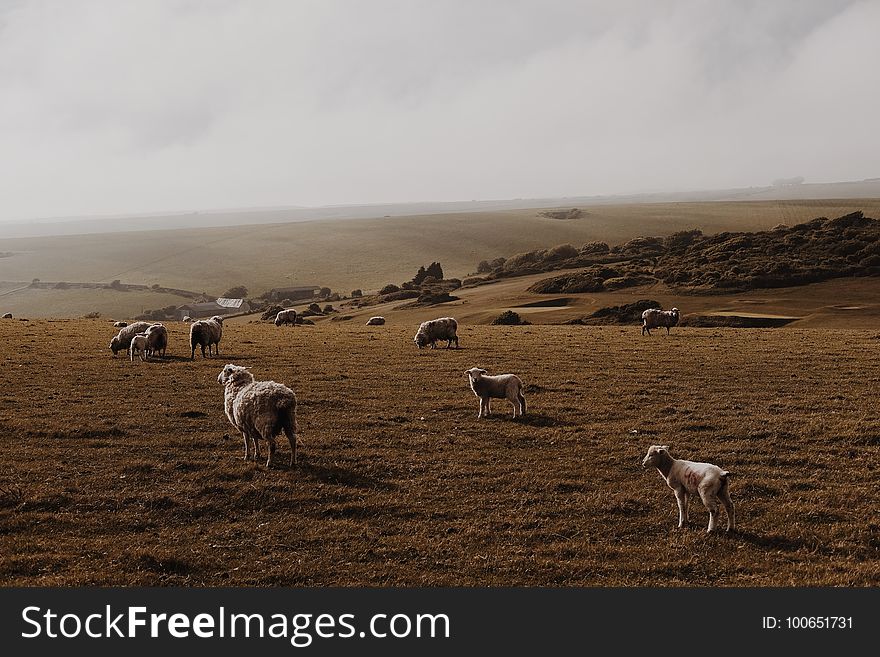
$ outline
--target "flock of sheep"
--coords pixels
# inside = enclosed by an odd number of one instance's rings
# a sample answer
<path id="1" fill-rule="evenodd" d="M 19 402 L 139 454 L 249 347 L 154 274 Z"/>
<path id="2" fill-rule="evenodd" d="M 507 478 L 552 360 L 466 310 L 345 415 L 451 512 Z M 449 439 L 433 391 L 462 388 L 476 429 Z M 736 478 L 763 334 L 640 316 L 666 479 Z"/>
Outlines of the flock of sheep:
<path id="1" fill-rule="evenodd" d="M 288 386 L 272 381 L 256 381 L 248 368 L 226 363 L 217 380 L 224 388 L 224 408 L 228 421 L 241 433 L 245 446 L 244 460 L 261 460 L 260 439 L 265 440 L 269 450 L 266 466 L 271 466 L 276 449 L 276 437 L 284 433 L 290 445 L 290 467 L 295 466 L 297 444 L 296 395 Z M 652 445 L 641 463 L 645 467 L 656 467 L 675 495 L 679 510 L 679 528 L 688 522 L 689 497 L 698 496 L 709 511 L 709 533 L 716 529 L 719 503 L 723 505 L 727 514 L 727 531 L 735 529 L 735 509 L 730 497 L 728 479 L 730 473 L 712 464 L 674 459 L 670 454 L 668 446 Z M 492 399 L 504 399 L 513 405 L 513 418 L 524 415 L 527 407 L 522 380 L 515 374 L 489 375 L 487 370 L 475 367 L 465 370 L 472 391 L 479 401 L 478 419 L 490 415 Z M 137 322 L 130 325 L 117 321 L 119 332 L 110 342 L 114 355 L 127 348 L 131 361 L 137 354 L 143 361 L 152 355 L 164 356 L 168 341 L 167 329 L 160 323 Z M 419 349 L 429 346 L 434 349 L 439 341 L 446 341 L 446 348 L 459 347 L 456 320 L 450 316 L 421 323 L 413 339 Z M 195 348 L 200 347 L 203 355 L 219 355 L 219 343 L 222 337 L 223 317 L 215 316 L 209 319 L 192 322 L 190 329 L 191 360 L 195 357 Z M 642 314 L 642 336 L 653 328 L 664 327 L 669 331 L 679 321 L 679 309 L 668 311 L 649 309 Z M 279 311 L 274 321 L 276 326 L 296 323 L 296 310 Z M 386 321 L 381 317 L 371 317 L 366 325 L 382 325 Z"/>

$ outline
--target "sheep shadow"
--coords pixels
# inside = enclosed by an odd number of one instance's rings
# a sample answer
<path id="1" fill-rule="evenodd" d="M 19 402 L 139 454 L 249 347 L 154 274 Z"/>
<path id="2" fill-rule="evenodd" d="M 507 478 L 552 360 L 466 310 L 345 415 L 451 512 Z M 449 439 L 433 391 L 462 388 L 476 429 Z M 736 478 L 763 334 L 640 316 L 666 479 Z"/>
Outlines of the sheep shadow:
<path id="1" fill-rule="evenodd" d="M 760 548 L 790 552 L 795 552 L 802 549 L 809 549 L 812 547 L 809 542 L 802 539 L 789 537 L 777 534 L 771 534 L 763 535 L 737 529 L 731 532 L 719 532 L 719 535 L 727 536 L 735 540 L 740 540 Z"/>
<path id="2" fill-rule="evenodd" d="M 311 463 L 306 459 L 301 459 L 296 466 L 291 468 L 285 463 L 284 467 L 294 474 L 301 473 L 322 483 L 340 485 L 353 488 L 381 490 L 393 490 L 395 486 L 381 479 L 368 475 L 363 474 L 347 468 L 334 465 L 328 466 Z"/>
<path id="3" fill-rule="evenodd" d="M 556 417 L 527 411 L 526 414 L 519 417 L 514 420 L 517 423 L 535 427 L 555 427 L 568 425 L 568 423 Z"/>

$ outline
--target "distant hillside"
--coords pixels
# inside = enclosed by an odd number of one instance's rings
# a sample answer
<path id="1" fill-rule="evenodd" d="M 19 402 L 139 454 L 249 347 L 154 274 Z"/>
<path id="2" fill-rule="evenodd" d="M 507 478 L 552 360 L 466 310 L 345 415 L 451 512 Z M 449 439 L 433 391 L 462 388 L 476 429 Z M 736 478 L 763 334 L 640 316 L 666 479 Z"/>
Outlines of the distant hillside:
<path id="1" fill-rule="evenodd" d="M 748 232 L 724 232 L 706 237 L 700 230 L 683 231 L 664 237 L 639 237 L 611 248 L 603 242 L 587 243 L 578 250 L 569 244 L 518 255 L 506 260 L 486 278 L 491 278 L 581 267 L 579 271 L 541 280 L 528 289 L 536 293 L 559 293 L 596 292 L 634 287 L 661 282 L 671 287 L 697 292 L 714 293 L 797 286 L 836 278 L 858 276 L 880 276 L 880 221 L 869 218 L 859 211 L 833 219 L 819 218 L 792 226 L 781 224 L 768 231 Z"/>

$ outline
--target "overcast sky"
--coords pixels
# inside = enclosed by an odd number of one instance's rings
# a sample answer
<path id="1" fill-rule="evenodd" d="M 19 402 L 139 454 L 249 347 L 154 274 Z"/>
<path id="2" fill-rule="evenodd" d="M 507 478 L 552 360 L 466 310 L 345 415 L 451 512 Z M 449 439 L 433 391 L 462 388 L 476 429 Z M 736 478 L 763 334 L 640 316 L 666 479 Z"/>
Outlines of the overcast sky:
<path id="1" fill-rule="evenodd" d="M 0 0 L 0 219 L 264 206 L 487 199 L 605 194 L 764 185 L 779 177 L 804 176 L 808 183 L 880 177 L 880 0 L 668 1 L 391 1 L 78 0 Z"/>

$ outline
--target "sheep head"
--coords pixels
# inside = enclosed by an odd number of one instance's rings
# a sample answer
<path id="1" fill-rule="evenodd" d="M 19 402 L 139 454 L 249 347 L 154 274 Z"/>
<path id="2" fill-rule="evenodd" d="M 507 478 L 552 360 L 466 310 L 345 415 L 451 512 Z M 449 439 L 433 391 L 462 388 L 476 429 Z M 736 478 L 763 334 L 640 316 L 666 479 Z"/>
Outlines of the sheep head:
<path id="1" fill-rule="evenodd" d="M 474 367 L 464 372 L 467 374 L 471 382 L 479 381 L 483 375 L 487 375 L 488 371 L 484 369 Z"/>
<path id="2" fill-rule="evenodd" d="M 212 316 L 210 319 L 217 322 L 222 325 L 223 321 L 223 317 L 221 316 Z"/>
<path id="3" fill-rule="evenodd" d="M 232 364 L 227 364 L 218 376 L 217 381 L 222 385 L 226 385 L 231 382 L 234 385 L 242 385 L 253 382 L 254 378 L 248 368 Z"/>
<path id="4" fill-rule="evenodd" d="M 429 341 L 426 333 L 419 331 L 414 338 L 414 341 L 419 349 L 421 349 L 427 345 Z"/>
<path id="5" fill-rule="evenodd" d="M 121 350 L 120 341 L 118 336 L 114 336 L 111 340 L 109 347 L 112 351 L 114 356 Z"/>
<path id="6" fill-rule="evenodd" d="M 642 467 L 657 467 L 668 458 L 671 458 L 668 451 L 670 446 L 651 445 L 648 450 L 647 453 L 642 462 Z"/>

